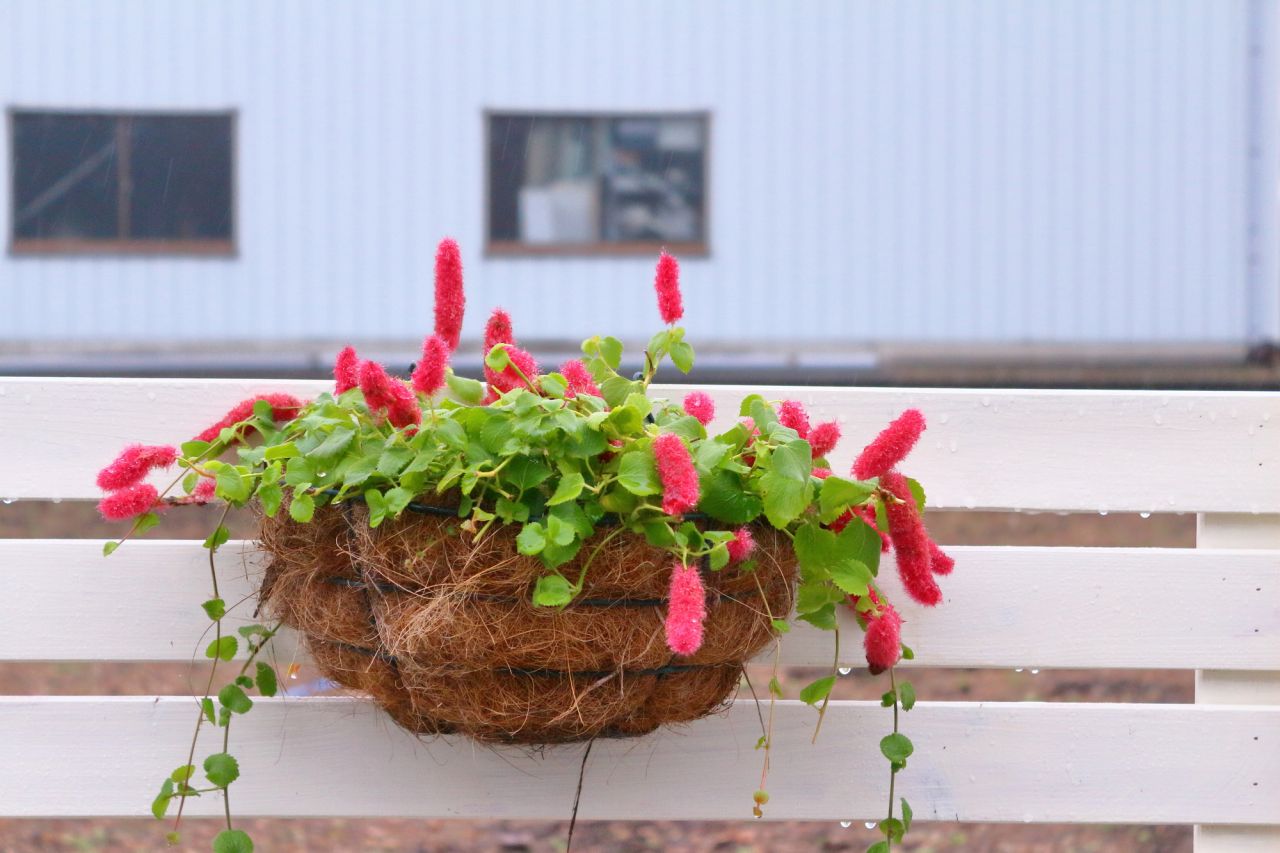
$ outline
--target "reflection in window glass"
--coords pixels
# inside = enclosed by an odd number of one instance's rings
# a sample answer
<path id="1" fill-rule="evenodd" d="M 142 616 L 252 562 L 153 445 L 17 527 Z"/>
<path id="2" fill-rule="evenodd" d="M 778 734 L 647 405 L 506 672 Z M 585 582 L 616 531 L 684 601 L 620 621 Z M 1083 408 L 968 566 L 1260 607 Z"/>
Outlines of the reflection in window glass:
<path id="1" fill-rule="evenodd" d="M 705 240 L 706 116 L 566 116 L 492 115 L 489 121 L 489 238 L 492 245 L 581 247 L 619 245 L 704 244 Z"/>
<path id="2" fill-rule="evenodd" d="M 232 203 L 232 117 L 227 114 L 182 115 L 24 112 L 12 113 L 13 164 L 12 233 L 15 250 L 29 246 L 48 251 L 123 248 L 143 246 L 199 251 L 201 246 L 229 247 L 233 234 Z"/>

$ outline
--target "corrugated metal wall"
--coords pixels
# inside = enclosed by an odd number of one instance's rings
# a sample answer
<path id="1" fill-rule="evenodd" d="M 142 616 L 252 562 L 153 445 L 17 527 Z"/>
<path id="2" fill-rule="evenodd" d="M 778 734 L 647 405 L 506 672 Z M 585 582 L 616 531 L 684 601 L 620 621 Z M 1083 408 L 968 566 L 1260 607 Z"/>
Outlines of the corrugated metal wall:
<path id="1" fill-rule="evenodd" d="M 696 340 L 1091 342 L 1230 341 L 1277 333 L 1272 235 L 1249 230 L 1251 219 L 1273 227 L 1274 188 L 1249 189 L 1263 169 L 1248 157 L 1275 158 L 1274 134 L 1249 101 L 1276 94 L 1270 72 L 1249 45 L 1271 51 L 1272 0 L 982 0 L 806 3 L 552 0 L 544 2 L 225 2 L 10 0 L 0 5 L 0 100 L 9 107 L 233 108 L 239 111 L 238 259 L 12 258 L 0 260 L 0 334 L 7 339 L 114 339 L 410 338 L 428 326 L 432 243 L 450 233 L 464 242 L 473 309 L 466 332 L 478 336 L 484 308 L 502 302 L 527 336 L 575 338 L 598 330 L 643 337 L 658 323 L 650 295 L 651 261 L 642 259 L 484 259 L 483 108 L 712 111 L 710 258 L 685 261 L 688 325 Z"/>

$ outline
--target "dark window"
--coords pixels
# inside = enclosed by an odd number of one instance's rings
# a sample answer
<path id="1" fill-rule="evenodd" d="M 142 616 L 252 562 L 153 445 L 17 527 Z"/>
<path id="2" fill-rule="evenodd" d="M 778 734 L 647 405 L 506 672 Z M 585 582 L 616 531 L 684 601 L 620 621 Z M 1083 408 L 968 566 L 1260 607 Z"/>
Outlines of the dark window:
<path id="1" fill-rule="evenodd" d="M 139 252 L 221 254 L 233 251 L 233 117 L 229 114 L 117 114 L 14 111 L 11 115 L 12 161 L 12 246 L 16 252 Z"/>
<path id="2" fill-rule="evenodd" d="M 686 253 L 706 252 L 706 191 L 708 123 L 706 115 L 566 115 L 490 114 L 488 121 L 488 243 L 490 252 L 606 253 L 651 252 L 661 245 Z"/>

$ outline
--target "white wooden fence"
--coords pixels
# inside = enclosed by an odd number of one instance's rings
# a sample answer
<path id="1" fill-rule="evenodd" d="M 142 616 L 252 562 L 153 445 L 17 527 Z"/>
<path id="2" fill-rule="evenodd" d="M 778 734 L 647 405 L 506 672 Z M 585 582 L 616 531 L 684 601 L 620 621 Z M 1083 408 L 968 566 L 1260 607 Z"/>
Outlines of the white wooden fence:
<path id="1" fill-rule="evenodd" d="M 905 640 L 929 666 L 1196 669 L 1196 704 L 921 702 L 904 722 L 918 749 L 898 784 L 921 820 L 1197 824 L 1197 851 L 1280 850 L 1280 394 L 765 388 L 766 396 L 802 398 L 819 417 L 839 417 L 846 434 L 836 467 L 906 405 L 921 407 L 931 424 L 908 467 L 928 486 L 930 509 L 1199 513 L 1198 549 L 956 547 L 944 606 L 928 611 L 905 604 Z M 360 699 L 263 699 L 235 735 L 244 768 L 235 810 L 242 815 L 564 818 L 572 802 L 582 749 L 570 746 L 541 756 L 454 740 L 417 741 Z M 198 608 L 208 582 L 199 541 L 142 540 L 103 560 L 100 540 L 0 540 L 0 661 L 188 661 L 206 622 Z M 190 697 L 0 697 L 0 816 L 140 816 L 190 733 Z M 7 499 L 95 500 L 94 473 L 128 441 L 170 442 L 191 435 L 243 396 L 271 389 L 311 396 L 326 384 L 294 381 L 0 379 L 0 495 Z M 582 818 L 748 819 L 751 780 L 759 771 L 755 708 L 738 704 L 728 715 L 634 741 L 596 743 Z M 833 702 L 818 747 L 808 744 L 816 714 L 789 701 L 780 708 L 766 816 L 773 819 L 863 820 L 880 817 L 885 799 L 877 740 L 886 722 L 878 703 Z M 228 601 L 250 592 L 257 567 L 251 542 L 225 548 L 219 559 Z M 829 637 L 798 629 L 783 642 L 787 663 L 829 666 Z M 726 416 L 747 389 L 708 388 Z M 217 813 L 220 803 L 196 800 L 188 811 Z M 860 648 L 850 643 L 849 666 L 859 666 Z M 277 653 L 292 656 L 292 640 L 284 639 Z"/>

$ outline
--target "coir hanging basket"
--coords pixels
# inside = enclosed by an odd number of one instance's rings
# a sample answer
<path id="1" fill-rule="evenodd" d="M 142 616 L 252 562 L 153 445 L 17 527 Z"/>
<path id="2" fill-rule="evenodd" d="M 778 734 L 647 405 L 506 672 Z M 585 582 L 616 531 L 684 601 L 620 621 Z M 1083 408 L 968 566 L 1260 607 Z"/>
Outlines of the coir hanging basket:
<path id="1" fill-rule="evenodd" d="M 294 523 L 285 513 L 261 521 L 261 540 L 269 559 L 260 594 L 265 609 L 302 634 L 321 671 L 344 687 L 370 694 L 404 729 L 423 734 L 461 733 L 483 741 L 536 744 L 643 735 L 664 724 L 688 722 L 718 710 L 737 688 L 743 665 L 773 639 L 772 617 L 785 618 L 791 611 L 796 564 L 788 536 L 763 524 L 752 527 L 757 546 L 751 572 L 731 566 L 715 572 L 702 569 L 708 597 L 704 644 L 692 657 L 676 657 L 667 647 L 663 631 L 672 556 L 628 532 L 603 542 L 614 530 L 604 526 L 560 572 L 572 581 L 600 543 L 578 598 L 562 609 L 535 607 L 529 597 L 536 579 L 547 572 L 539 560 L 516 552 L 516 527 L 495 527 L 476 544 L 457 518 L 411 512 L 371 530 L 361 504 L 321 508 L 309 524 Z"/>

